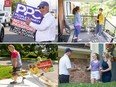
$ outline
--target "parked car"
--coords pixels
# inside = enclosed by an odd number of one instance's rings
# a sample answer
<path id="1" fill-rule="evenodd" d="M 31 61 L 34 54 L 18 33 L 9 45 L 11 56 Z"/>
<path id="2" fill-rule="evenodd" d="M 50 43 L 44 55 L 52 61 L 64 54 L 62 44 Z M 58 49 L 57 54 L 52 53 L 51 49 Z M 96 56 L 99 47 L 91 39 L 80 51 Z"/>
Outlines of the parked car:
<path id="1" fill-rule="evenodd" d="M 2 42 L 4 38 L 4 27 L 0 22 L 0 42 Z"/>
<path id="2" fill-rule="evenodd" d="M 7 23 L 10 27 L 11 14 L 7 11 L 0 11 L 0 20 L 1 22 L 4 26 L 5 27 Z"/>

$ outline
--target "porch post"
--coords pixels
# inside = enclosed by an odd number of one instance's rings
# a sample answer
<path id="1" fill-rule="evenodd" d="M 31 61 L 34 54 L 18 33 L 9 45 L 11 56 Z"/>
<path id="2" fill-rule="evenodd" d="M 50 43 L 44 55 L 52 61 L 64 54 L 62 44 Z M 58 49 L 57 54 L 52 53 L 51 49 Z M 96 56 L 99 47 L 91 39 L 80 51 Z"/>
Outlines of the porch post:
<path id="1" fill-rule="evenodd" d="M 64 9 L 63 0 L 58 0 L 58 8 L 59 6 L 58 11 L 58 17 L 59 21 L 60 33 L 63 33 L 64 23 Z"/>

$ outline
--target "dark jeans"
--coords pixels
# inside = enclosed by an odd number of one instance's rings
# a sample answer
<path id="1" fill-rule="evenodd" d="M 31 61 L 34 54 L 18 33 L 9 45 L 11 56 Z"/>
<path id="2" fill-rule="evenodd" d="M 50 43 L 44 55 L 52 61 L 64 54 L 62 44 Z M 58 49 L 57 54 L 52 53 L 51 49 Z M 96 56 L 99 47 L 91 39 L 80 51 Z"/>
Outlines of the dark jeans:
<path id="1" fill-rule="evenodd" d="M 13 76 L 16 76 L 17 74 L 17 72 L 19 72 L 21 68 L 22 67 L 18 67 L 14 68 L 13 66 Z"/>
<path id="2" fill-rule="evenodd" d="M 97 24 L 95 29 L 95 33 L 101 35 L 102 33 L 102 25 L 98 24 Z"/>
<path id="3" fill-rule="evenodd" d="M 59 75 L 59 83 L 69 83 L 69 75 Z"/>
<path id="4" fill-rule="evenodd" d="M 75 36 L 78 37 L 78 35 L 79 35 L 81 30 L 81 26 L 79 24 L 78 26 L 74 26 L 75 28 Z"/>

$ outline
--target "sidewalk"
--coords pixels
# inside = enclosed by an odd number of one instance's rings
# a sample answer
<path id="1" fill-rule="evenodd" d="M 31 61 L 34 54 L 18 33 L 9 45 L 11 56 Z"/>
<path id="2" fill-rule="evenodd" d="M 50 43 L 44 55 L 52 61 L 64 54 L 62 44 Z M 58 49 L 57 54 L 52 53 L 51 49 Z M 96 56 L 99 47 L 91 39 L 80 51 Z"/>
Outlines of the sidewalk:
<path id="1" fill-rule="evenodd" d="M 36 87 L 49 87 L 47 86 L 52 87 L 57 87 L 58 85 L 58 62 L 53 62 L 54 71 L 52 72 L 48 72 L 43 74 L 45 75 L 39 78 L 35 75 L 31 76 L 29 75 L 23 76 L 27 78 L 22 82 L 21 83 L 22 78 L 20 77 L 18 77 L 18 81 L 17 79 L 18 84 L 12 85 L 9 83 L 13 81 L 12 79 L 8 79 L 0 80 L 0 87 L 33 87 L 31 86 Z M 2 60 L 1 59 L 0 64 L 5 65 L 11 65 L 11 61 L 7 60 Z M 23 60 L 23 69 L 28 71 L 28 62 L 24 62 Z"/>
<path id="2" fill-rule="evenodd" d="M 28 76 L 24 76 L 27 78 L 23 80 L 25 81 L 21 82 L 22 79 L 19 77 L 17 81 L 18 83 L 14 85 L 9 83 L 13 81 L 14 80 L 10 79 L 0 80 L 0 87 L 48 87 L 44 84 L 38 79 L 29 75 L 26 75 Z"/>

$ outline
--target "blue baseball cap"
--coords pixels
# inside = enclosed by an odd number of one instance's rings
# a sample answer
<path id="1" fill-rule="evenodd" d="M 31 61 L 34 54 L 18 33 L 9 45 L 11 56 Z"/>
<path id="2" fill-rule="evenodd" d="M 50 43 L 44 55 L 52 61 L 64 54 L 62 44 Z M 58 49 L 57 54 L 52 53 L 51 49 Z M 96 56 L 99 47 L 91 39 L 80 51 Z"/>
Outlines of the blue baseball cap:
<path id="1" fill-rule="evenodd" d="M 39 4 L 38 8 L 39 7 L 49 6 L 48 2 L 44 1 L 43 1 Z"/>
<path id="2" fill-rule="evenodd" d="M 71 52 L 73 51 L 69 48 L 66 48 L 65 51 L 65 53 L 70 52 Z"/>

